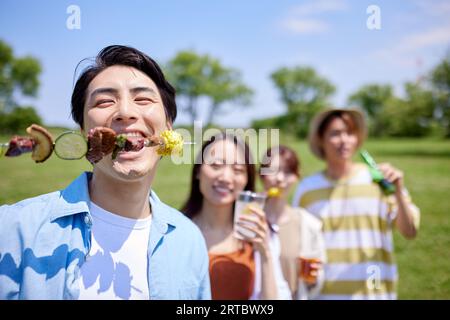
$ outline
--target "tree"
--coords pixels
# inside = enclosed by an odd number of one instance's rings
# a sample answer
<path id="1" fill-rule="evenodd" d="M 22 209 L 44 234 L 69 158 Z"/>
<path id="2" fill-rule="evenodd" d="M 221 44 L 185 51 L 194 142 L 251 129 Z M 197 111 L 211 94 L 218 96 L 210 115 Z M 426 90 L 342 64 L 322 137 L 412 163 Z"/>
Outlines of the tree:
<path id="1" fill-rule="evenodd" d="M 326 79 L 317 74 L 314 68 L 298 66 L 299 67 L 289 68 L 284 67 L 275 71 L 271 74 L 271 78 L 277 88 L 280 92 L 282 102 L 287 106 L 287 115 L 281 117 L 282 119 L 277 120 L 278 124 L 284 123 L 285 128 L 289 130 L 294 129 L 298 136 L 304 137 L 307 133 L 309 123 L 314 115 L 328 105 L 328 100 L 335 91 L 335 87 Z"/>
<path id="2" fill-rule="evenodd" d="M 245 105 L 249 104 L 253 91 L 242 82 L 240 73 L 236 70 L 232 68 L 224 67 L 218 59 L 213 58 L 208 55 L 200 55 L 193 51 L 179 51 L 177 55 L 168 62 L 166 66 L 166 73 L 169 80 L 174 86 L 177 92 L 177 95 L 185 100 L 183 111 L 189 112 L 192 123 L 197 119 L 198 113 L 198 101 L 202 96 L 208 99 L 210 106 L 207 118 L 207 126 L 212 122 L 215 114 L 219 113 L 222 105 L 226 102 L 233 102 Z"/>
<path id="3" fill-rule="evenodd" d="M 363 109 L 367 114 L 372 119 L 376 117 L 383 106 L 387 101 L 393 97 L 393 90 L 391 85 L 368 84 L 362 87 L 348 98 L 348 102 L 350 105 L 357 106 Z"/>
<path id="4" fill-rule="evenodd" d="M 242 105 L 249 105 L 253 92 L 251 89 L 242 83 L 240 74 L 237 70 L 222 67 L 217 60 L 211 62 L 211 71 L 209 81 L 206 82 L 206 95 L 210 98 L 211 104 L 207 118 L 206 126 L 212 124 L 215 115 L 225 112 L 219 108 L 226 102 L 233 102 Z"/>
<path id="5" fill-rule="evenodd" d="M 374 133 L 377 135 L 396 136 L 422 137 L 431 133 L 433 121 L 433 112 L 435 104 L 432 92 L 424 88 L 419 83 L 405 83 L 405 89 L 406 95 L 405 99 L 393 97 L 386 101 L 378 115 L 379 131 Z"/>
<path id="6" fill-rule="evenodd" d="M 436 102 L 436 106 L 435 115 L 440 123 L 444 128 L 446 136 L 450 138 L 450 53 L 448 53 L 446 58 L 434 68 L 431 72 L 431 81 L 433 93 Z"/>
<path id="7" fill-rule="evenodd" d="M 7 113 L 0 113 L 0 133 L 5 134 L 18 134 L 26 128 L 31 124 L 42 124 L 41 118 L 39 116 L 36 112 L 34 108 L 30 107 L 15 107 L 11 112 Z"/>
<path id="8" fill-rule="evenodd" d="M 190 114 L 192 123 L 197 119 L 197 101 L 204 93 L 204 80 L 202 75 L 204 66 L 206 64 L 205 57 L 198 56 L 195 52 L 187 51 L 182 51 L 169 61 L 166 67 L 166 73 L 169 81 L 174 85 L 178 97 L 186 98 L 187 101 L 183 109 Z"/>
<path id="9" fill-rule="evenodd" d="M 0 132 L 5 133 L 16 133 L 27 127 L 32 123 L 41 123 L 41 119 L 33 108 L 29 106 L 21 107 L 17 101 L 18 93 L 27 96 L 36 96 L 39 85 L 39 81 L 38 77 L 41 71 L 40 63 L 35 58 L 28 56 L 19 58 L 14 56 L 12 48 L 0 39 Z"/>
<path id="10" fill-rule="evenodd" d="M 391 102 L 395 99 L 393 92 L 392 86 L 388 84 L 384 85 L 376 84 L 370 84 L 363 86 L 354 93 L 348 98 L 348 105 L 358 107 L 365 111 L 368 117 L 369 133 L 375 135 L 381 135 L 384 129 L 383 125 L 380 121 L 380 112 L 385 109 L 387 102 Z"/>
<path id="11" fill-rule="evenodd" d="M 28 56 L 22 57 L 20 58 L 14 57 L 12 48 L 7 45 L 4 41 L 0 40 L 0 112 L 8 112 L 18 106 L 15 96 L 18 92 L 26 96 L 36 96 L 39 85 L 39 81 L 38 77 L 41 71 L 40 63 L 35 58 Z"/>

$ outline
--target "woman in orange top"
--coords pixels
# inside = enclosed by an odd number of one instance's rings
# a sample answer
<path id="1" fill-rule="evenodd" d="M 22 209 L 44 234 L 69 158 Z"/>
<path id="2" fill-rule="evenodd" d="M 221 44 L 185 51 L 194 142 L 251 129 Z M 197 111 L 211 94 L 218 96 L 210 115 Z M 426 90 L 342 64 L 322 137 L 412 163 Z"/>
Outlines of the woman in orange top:
<path id="1" fill-rule="evenodd" d="M 203 233 L 208 249 L 210 260 L 210 274 L 212 299 L 290 299 L 290 292 L 281 272 L 276 236 L 272 235 L 264 213 L 261 209 L 249 207 L 254 214 L 240 217 L 240 226 L 248 231 L 254 232 L 257 236 L 250 238 L 241 233 L 244 240 L 239 240 L 233 236 L 233 220 L 234 204 L 239 192 L 245 190 L 254 191 L 255 179 L 255 167 L 253 163 L 248 145 L 243 142 L 235 136 L 222 133 L 213 137 L 203 145 L 201 152 L 198 156 L 193 169 L 190 195 L 182 210 L 187 216 L 193 220 Z M 248 226 L 244 222 L 252 222 L 254 226 Z"/>

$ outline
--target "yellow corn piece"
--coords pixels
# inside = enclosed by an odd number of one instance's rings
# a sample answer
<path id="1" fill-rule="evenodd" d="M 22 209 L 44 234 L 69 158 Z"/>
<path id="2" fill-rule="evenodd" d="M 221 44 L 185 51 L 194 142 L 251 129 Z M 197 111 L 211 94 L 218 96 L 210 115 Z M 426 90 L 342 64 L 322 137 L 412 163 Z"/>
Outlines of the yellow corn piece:
<path id="1" fill-rule="evenodd" d="M 183 152 L 183 145 L 184 143 L 183 138 L 178 132 L 171 130 L 164 130 L 160 135 L 163 141 L 163 145 L 162 143 L 157 150 L 157 153 L 162 156 L 167 156 L 172 154 L 181 156 Z"/>
<path id="2" fill-rule="evenodd" d="M 281 190 L 279 188 L 275 187 L 270 187 L 267 193 L 268 198 L 269 197 L 276 197 L 280 196 L 281 192 Z"/>

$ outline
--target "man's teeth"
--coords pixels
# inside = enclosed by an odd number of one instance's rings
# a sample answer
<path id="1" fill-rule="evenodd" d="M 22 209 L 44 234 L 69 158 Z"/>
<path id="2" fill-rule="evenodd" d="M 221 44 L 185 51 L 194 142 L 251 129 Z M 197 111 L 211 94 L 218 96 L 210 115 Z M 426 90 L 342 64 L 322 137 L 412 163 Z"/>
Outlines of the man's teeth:
<path id="1" fill-rule="evenodd" d="M 129 132 L 125 133 L 121 133 L 124 135 L 128 137 L 143 137 L 143 135 L 141 133 L 137 132 Z"/>

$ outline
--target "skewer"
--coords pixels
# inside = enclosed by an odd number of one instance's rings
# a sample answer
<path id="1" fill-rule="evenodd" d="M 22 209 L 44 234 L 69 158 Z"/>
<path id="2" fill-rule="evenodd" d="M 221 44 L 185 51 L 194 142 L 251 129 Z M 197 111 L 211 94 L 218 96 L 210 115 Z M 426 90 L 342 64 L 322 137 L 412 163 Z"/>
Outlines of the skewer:
<path id="1" fill-rule="evenodd" d="M 160 138 L 155 138 L 151 139 L 145 139 L 144 144 L 145 147 L 157 147 L 164 148 L 165 144 L 164 145 L 164 140 Z M 1 157 L 5 153 L 5 149 L 9 149 L 10 143 L 0 143 L 0 155 Z M 69 132 L 64 132 L 56 138 L 56 139 L 53 143 L 53 148 L 55 148 L 55 146 L 58 140 L 58 138 L 66 134 L 71 133 L 73 132 L 71 131 L 67 131 Z M 183 141 L 182 145 L 194 145 L 197 143 L 195 142 L 189 142 Z M 60 157 L 57 153 L 58 157 L 59 157 L 63 159 L 67 159 L 68 158 Z"/>
<path id="2" fill-rule="evenodd" d="M 159 146 L 163 146 L 165 144 L 161 141 L 159 142 L 155 142 L 148 139 L 146 139 L 144 143 L 144 146 L 147 147 Z M 183 145 L 194 145 L 197 143 L 195 142 L 183 142 Z"/>

